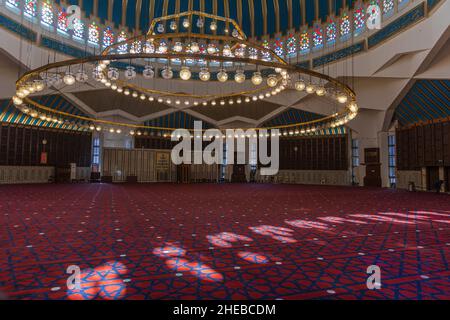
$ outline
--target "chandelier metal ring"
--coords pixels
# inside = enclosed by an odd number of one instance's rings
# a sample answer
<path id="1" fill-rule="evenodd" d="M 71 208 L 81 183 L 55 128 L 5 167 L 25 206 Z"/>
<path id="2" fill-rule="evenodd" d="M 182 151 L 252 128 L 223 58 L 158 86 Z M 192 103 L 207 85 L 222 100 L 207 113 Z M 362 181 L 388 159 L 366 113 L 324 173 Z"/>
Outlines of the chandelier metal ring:
<path id="1" fill-rule="evenodd" d="M 83 83 L 89 80 L 84 68 L 93 70 L 93 79 L 118 92 L 145 100 L 172 103 L 171 96 L 178 105 L 183 98 L 186 106 L 216 105 L 219 100 L 221 105 L 246 102 L 261 100 L 277 94 L 286 89 L 291 88 L 321 97 L 333 97 L 343 106 L 332 114 L 313 120 L 268 127 L 252 128 L 256 130 L 294 128 L 305 131 L 338 126 L 345 124 L 356 116 L 358 109 L 355 92 L 344 83 L 328 75 L 287 63 L 271 49 L 249 41 L 235 21 L 231 19 L 195 11 L 190 12 L 163 17 L 153 20 L 148 33 L 115 43 L 105 48 L 101 54 L 51 63 L 25 73 L 16 82 L 16 95 L 13 99 L 16 106 L 25 113 L 30 113 L 28 105 L 45 112 L 90 123 L 89 128 L 102 124 L 132 128 L 170 131 L 177 128 L 124 123 L 67 113 L 39 103 L 28 96 L 33 93 L 41 91 L 46 88 L 57 88 L 54 82 L 70 85 L 78 81 Z M 209 19 L 212 34 L 194 33 L 191 27 L 195 16 L 199 19 Z M 176 85 L 174 90 L 171 82 L 162 80 L 171 80 L 177 77 L 174 72 L 178 72 L 179 80 L 192 80 L 184 83 L 192 84 L 192 90 L 182 89 Z M 217 25 L 220 21 L 234 28 L 231 37 L 227 28 L 224 35 L 217 34 Z M 178 32 L 180 21 L 184 17 L 182 25 L 187 28 L 187 32 Z M 80 79 L 74 77 L 73 69 L 81 71 Z M 252 73 L 251 79 L 254 86 L 249 85 L 246 73 Z M 161 82 L 148 83 L 145 78 L 154 78 Z M 125 79 L 121 79 L 119 70 L 127 69 L 124 75 Z M 168 23 L 173 32 L 163 32 Z M 235 84 L 232 80 L 228 80 L 228 74 L 234 75 Z M 214 82 L 209 80 L 213 74 L 218 79 Z M 144 70 L 152 76 L 144 75 Z M 202 30 L 206 27 L 202 21 Z"/>

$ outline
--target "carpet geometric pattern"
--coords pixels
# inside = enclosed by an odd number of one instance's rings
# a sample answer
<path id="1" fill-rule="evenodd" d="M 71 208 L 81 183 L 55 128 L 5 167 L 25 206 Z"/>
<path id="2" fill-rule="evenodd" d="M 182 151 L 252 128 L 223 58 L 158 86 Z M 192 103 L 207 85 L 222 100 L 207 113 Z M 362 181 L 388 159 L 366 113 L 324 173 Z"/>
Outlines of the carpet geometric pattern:
<path id="1" fill-rule="evenodd" d="M 47 184 L 0 186 L 0 292 L 12 299 L 450 299 L 450 196 L 430 193 L 413 193 L 383 189 L 294 185 L 234 184 L 208 184 L 186 185 L 164 184 Z M 366 283 L 368 278 L 367 267 L 377 265 L 381 273 L 381 290 L 368 290 Z"/>

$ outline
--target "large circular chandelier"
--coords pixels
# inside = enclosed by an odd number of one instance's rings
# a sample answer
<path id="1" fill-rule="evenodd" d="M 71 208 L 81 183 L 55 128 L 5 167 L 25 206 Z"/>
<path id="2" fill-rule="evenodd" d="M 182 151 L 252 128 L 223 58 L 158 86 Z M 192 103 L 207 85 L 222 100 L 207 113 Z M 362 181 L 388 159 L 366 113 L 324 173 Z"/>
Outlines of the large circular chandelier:
<path id="1" fill-rule="evenodd" d="M 169 105 L 185 107 L 196 106 L 211 106 L 224 107 L 235 104 L 241 104 L 245 109 L 245 103 L 261 100 L 277 95 L 287 89 L 291 89 L 318 97 L 331 99 L 336 106 L 336 112 L 312 121 L 302 122 L 267 128 L 252 128 L 257 130 L 264 129 L 286 129 L 285 134 L 307 134 L 319 130 L 343 125 L 355 117 L 358 110 L 355 93 L 345 84 L 327 75 L 292 65 L 278 56 L 270 49 L 249 41 L 236 22 L 231 19 L 196 11 L 190 11 L 182 13 L 163 17 L 153 20 L 147 33 L 114 44 L 104 49 L 101 54 L 51 63 L 25 73 L 16 81 L 16 94 L 13 98 L 14 104 L 23 112 L 31 116 L 58 123 L 68 122 L 90 130 L 108 130 L 112 132 L 123 132 L 125 128 L 129 134 L 140 134 L 147 129 L 169 132 L 178 128 L 172 128 L 126 123 L 73 114 L 57 110 L 51 106 L 40 103 L 33 99 L 33 95 L 51 94 L 74 85 L 89 85 L 96 88 L 108 88 L 118 93 L 151 103 L 155 101 Z"/>

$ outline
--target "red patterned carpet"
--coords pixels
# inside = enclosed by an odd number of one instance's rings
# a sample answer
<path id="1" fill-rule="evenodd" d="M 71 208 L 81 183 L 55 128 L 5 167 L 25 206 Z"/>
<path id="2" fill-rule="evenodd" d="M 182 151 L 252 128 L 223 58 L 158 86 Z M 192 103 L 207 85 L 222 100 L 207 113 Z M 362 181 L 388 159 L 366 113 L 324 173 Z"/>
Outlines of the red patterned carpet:
<path id="1" fill-rule="evenodd" d="M 75 185 L 21 185 L 0 187 L 0 291 L 13 299 L 301 299 L 450 299 L 450 196 L 377 189 L 289 185 L 173 185 L 169 184 L 129 185 L 79 184 Z M 381 268 L 381 290 L 367 290 L 367 267 L 374 264 Z M 68 289 L 66 283 L 69 276 L 67 269 L 71 264 L 81 268 L 81 288 Z"/>

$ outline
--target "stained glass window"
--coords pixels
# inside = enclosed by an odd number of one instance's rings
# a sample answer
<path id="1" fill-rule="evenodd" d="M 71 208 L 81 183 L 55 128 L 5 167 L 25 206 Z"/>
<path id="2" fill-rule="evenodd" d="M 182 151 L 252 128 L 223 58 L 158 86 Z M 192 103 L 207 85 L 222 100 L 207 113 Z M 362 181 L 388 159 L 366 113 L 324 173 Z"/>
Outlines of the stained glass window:
<path id="1" fill-rule="evenodd" d="M 100 34 L 99 27 L 95 22 L 93 22 L 89 25 L 88 34 L 88 41 L 89 43 L 97 46 L 98 45 L 99 45 L 100 38 Z"/>
<path id="2" fill-rule="evenodd" d="M 144 45 L 144 52 L 147 53 L 154 53 L 155 51 L 155 47 L 153 43 L 154 42 L 146 41 Z M 189 50 L 191 49 L 186 49 Z"/>
<path id="3" fill-rule="evenodd" d="M 245 55 L 245 47 L 239 45 L 235 50 L 234 54 L 235 54 L 236 57 L 244 57 Z"/>
<path id="4" fill-rule="evenodd" d="M 84 39 L 85 26 L 83 21 L 79 19 L 75 19 L 73 23 L 73 38 L 77 39 L 78 40 L 83 41 Z"/>
<path id="5" fill-rule="evenodd" d="M 119 43 L 127 40 L 127 34 L 124 30 L 120 32 L 117 38 L 117 43 Z M 128 49 L 128 45 L 126 43 L 117 47 L 117 50 L 119 54 L 123 54 L 127 53 Z"/>
<path id="6" fill-rule="evenodd" d="M 250 59 L 257 59 L 258 57 L 258 50 L 256 48 L 250 47 L 248 53 Z"/>
<path id="7" fill-rule="evenodd" d="M 315 48 L 319 48 L 323 46 L 323 31 L 320 25 L 316 25 L 313 30 L 312 36 L 313 46 Z"/>
<path id="8" fill-rule="evenodd" d="M 51 0 L 44 0 L 41 5 L 41 23 L 48 26 L 52 26 L 53 22 L 54 15 L 52 5 L 50 1 Z"/>
<path id="9" fill-rule="evenodd" d="M 29 17 L 36 17 L 37 13 L 37 0 L 25 0 L 24 5 L 24 14 Z"/>
<path id="10" fill-rule="evenodd" d="M 367 13 L 367 19 L 370 26 L 370 24 L 374 26 L 375 26 L 381 22 L 381 8 L 380 4 L 378 0 L 371 0 L 369 4 L 368 10 Z"/>
<path id="11" fill-rule="evenodd" d="M 307 31 L 305 31 L 300 34 L 300 39 L 299 43 L 300 51 L 301 53 L 305 53 L 309 51 L 310 47 L 310 42 L 309 35 Z"/>
<path id="12" fill-rule="evenodd" d="M 6 5 L 13 8 L 19 8 L 20 0 L 6 0 Z"/>
<path id="13" fill-rule="evenodd" d="M 335 43 L 336 38 L 337 34 L 337 27 L 336 22 L 332 21 L 334 20 L 329 20 L 329 21 L 326 28 L 326 38 L 327 44 L 331 45 Z"/>
<path id="14" fill-rule="evenodd" d="M 296 44 L 296 39 L 294 35 L 290 34 L 288 38 L 286 43 L 287 47 L 287 51 L 288 55 L 295 55 L 296 51 L 297 51 Z"/>
<path id="15" fill-rule="evenodd" d="M 206 44 L 202 43 L 200 44 L 199 45 L 199 53 L 201 54 L 205 54 L 207 49 Z M 198 59 L 197 61 L 198 65 L 206 65 L 206 61 L 203 59 Z"/>
<path id="16" fill-rule="evenodd" d="M 202 43 L 200 44 L 199 45 L 199 53 L 204 54 L 206 53 L 206 45 Z M 163 43 L 163 41 L 160 42 Z"/>
<path id="17" fill-rule="evenodd" d="M 345 40 L 346 39 L 349 37 L 351 29 L 350 20 L 348 13 L 344 12 L 341 18 L 340 27 L 340 33 L 341 39 Z"/>
<path id="18" fill-rule="evenodd" d="M 379 15 L 377 14 L 381 14 L 382 4 L 381 5 L 380 0 L 374 0 L 370 0 L 369 5 L 374 5 L 378 6 L 379 10 L 375 11 L 372 12 L 372 16 L 374 14 Z M 381 0 L 382 1 L 384 0 Z"/>
<path id="19" fill-rule="evenodd" d="M 110 28 L 109 26 L 105 28 L 103 32 L 103 47 L 105 47 L 105 48 L 112 45 L 114 41 L 114 31 L 113 33 L 111 26 Z"/>
<path id="20" fill-rule="evenodd" d="M 353 15 L 354 21 L 354 35 L 356 36 L 360 34 L 365 28 L 365 11 L 363 7 L 362 6 L 358 6 L 360 7 L 355 8 Z"/>
<path id="21" fill-rule="evenodd" d="M 263 59 L 264 60 L 269 61 L 271 57 L 270 53 L 269 51 L 265 51 L 262 53 Z M 270 45 L 268 40 L 266 39 L 267 40 L 263 40 L 262 44 L 263 48 L 268 49 L 270 49 Z"/>
<path id="22" fill-rule="evenodd" d="M 392 14 L 394 7 L 394 0 L 383 0 L 383 13 L 384 15 L 388 15 Z"/>
<path id="23" fill-rule="evenodd" d="M 135 41 L 131 44 L 130 51 L 130 53 L 141 53 L 142 49 L 141 41 L 137 40 Z"/>
<path id="24" fill-rule="evenodd" d="M 68 23 L 67 14 L 64 9 L 60 9 L 60 10 L 58 13 L 57 27 L 57 31 L 59 31 L 63 33 L 67 33 L 68 29 Z"/>
<path id="25" fill-rule="evenodd" d="M 274 51 L 278 56 L 283 57 L 284 55 L 284 42 L 279 38 L 278 37 L 275 41 L 274 46 Z"/>

